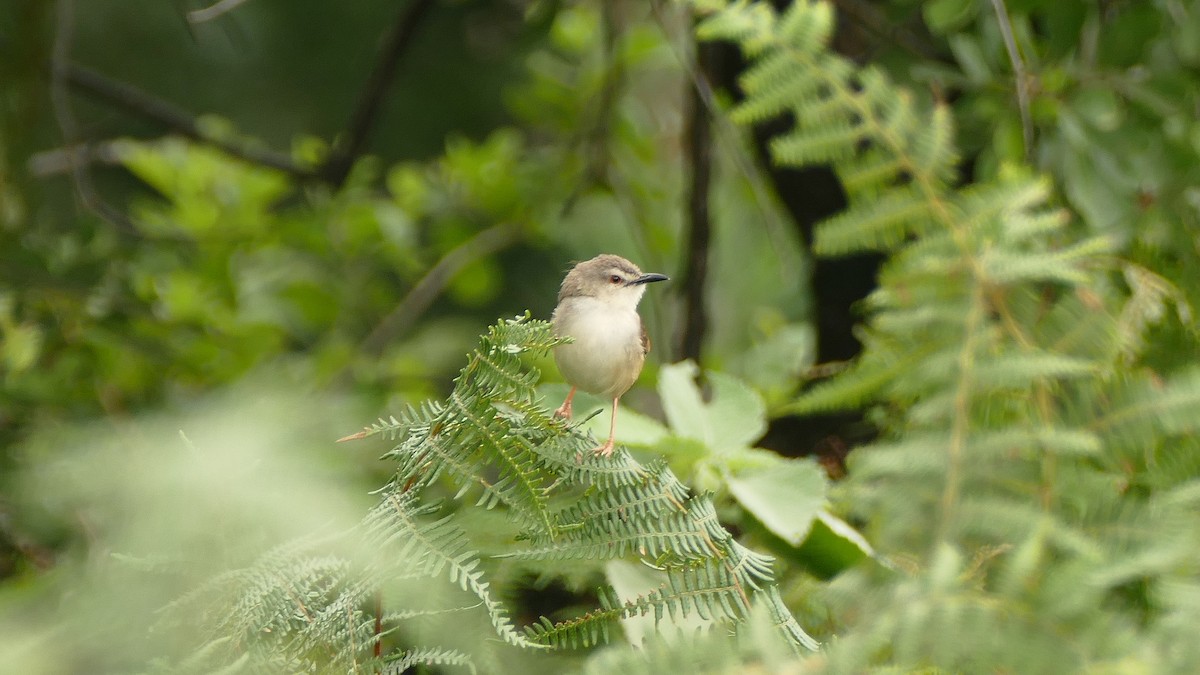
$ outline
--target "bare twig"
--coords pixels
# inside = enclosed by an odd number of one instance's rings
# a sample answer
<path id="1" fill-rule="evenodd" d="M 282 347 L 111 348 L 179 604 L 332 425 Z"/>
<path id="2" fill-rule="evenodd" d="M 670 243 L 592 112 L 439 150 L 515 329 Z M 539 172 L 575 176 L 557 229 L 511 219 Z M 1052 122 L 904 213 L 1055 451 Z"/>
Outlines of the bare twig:
<path id="1" fill-rule="evenodd" d="M 686 37 L 677 37 L 668 20 L 662 0 L 653 0 L 651 8 L 668 44 L 683 68 L 691 86 L 696 92 L 710 116 L 710 122 L 716 123 L 717 139 L 721 144 L 721 148 L 733 162 L 750 187 L 768 237 L 771 241 L 773 251 L 780 263 L 781 278 L 791 276 L 802 263 L 794 243 L 788 233 L 789 228 L 777 210 L 771 188 L 767 186 L 759 167 L 744 145 L 739 131 L 721 108 L 711 82 L 696 67 L 680 48 L 678 42 L 691 39 L 692 30 L 686 31 Z"/>
<path id="2" fill-rule="evenodd" d="M 599 92 L 589 105 L 591 119 L 585 120 L 570 141 L 570 147 L 583 154 L 585 162 L 580 181 L 564 201 L 560 214 L 560 218 L 570 214 L 580 198 L 589 190 L 597 186 L 606 186 L 615 188 L 620 179 L 610 171 L 612 157 L 608 147 L 608 138 L 616 112 L 616 108 L 625 79 L 625 68 L 617 53 L 618 28 L 615 14 L 618 10 L 615 2 L 603 2 L 600 27 L 603 50 L 604 78 Z"/>
<path id="3" fill-rule="evenodd" d="M 64 62 L 62 66 L 62 78 L 80 91 L 161 125 L 179 134 L 218 149 L 231 156 L 251 163 L 279 170 L 301 179 L 312 179 L 317 177 L 314 171 L 296 164 L 286 155 L 226 139 L 214 137 L 204 131 L 194 115 L 170 103 L 145 92 L 129 84 L 111 79 L 97 72 L 81 66 Z"/>
<path id="4" fill-rule="evenodd" d="M 52 107 L 66 148 L 72 155 L 69 161 L 71 175 L 77 197 L 81 205 L 115 227 L 117 231 L 128 236 L 136 236 L 140 234 L 135 224 L 122 212 L 104 201 L 95 189 L 82 148 L 78 126 L 70 104 L 70 98 L 67 88 L 71 44 L 73 37 L 73 0 L 59 0 L 57 7 L 57 23 L 51 59 L 51 74 L 50 91 Z"/>
<path id="5" fill-rule="evenodd" d="M 521 228 L 514 223 L 501 223 L 484 230 L 445 254 L 417 283 L 386 317 L 382 320 L 362 343 L 360 351 L 367 354 L 376 355 L 381 354 L 386 345 L 408 330 L 427 309 L 448 284 L 463 268 L 479 259 L 494 253 L 517 240 Z"/>
<path id="6" fill-rule="evenodd" d="M 1027 75 L 1012 29 L 1011 22 L 1004 0 L 991 0 L 996 15 L 1003 40 L 1013 69 L 1017 101 L 1022 125 L 1025 157 L 1028 160 L 1033 150 L 1034 132 L 1030 110 L 1028 87 L 1029 83 Z"/>
<path id="7" fill-rule="evenodd" d="M 399 61 L 409 48 L 418 26 L 434 3 L 433 0 L 413 0 L 401 12 L 384 39 L 375 64 L 361 93 L 358 102 L 342 138 L 338 143 L 320 172 L 323 178 L 334 185 L 341 185 L 346 179 L 355 160 L 360 156 L 375 125 L 385 93 L 392 79 Z"/>
<path id="8" fill-rule="evenodd" d="M 187 13 L 187 21 L 192 24 L 197 24 L 209 21 L 235 9 L 248 0 L 220 0 L 213 5 L 198 10 L 194 10 Z"/>
<path id="9" fill-rule="evenodd" d="M 76 146 L 54 148 L 35 153 L 28 159 L 27 166 L 30 174 L 36 177 L 43 178 L 60 174 L 70 174 L 82 166 L 94 163 L 107 164 L 117 164 L 120 158 L 113 141 L 82 143 Z"/>

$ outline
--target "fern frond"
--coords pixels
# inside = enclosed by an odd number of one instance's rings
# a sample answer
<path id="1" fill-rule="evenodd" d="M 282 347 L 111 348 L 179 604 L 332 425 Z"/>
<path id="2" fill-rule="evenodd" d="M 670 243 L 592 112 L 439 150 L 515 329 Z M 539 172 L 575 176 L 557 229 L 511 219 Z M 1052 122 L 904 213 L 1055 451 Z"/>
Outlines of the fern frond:
<path id="1" fill-rule="evenodd" d="M 860 361 L 833 379 L 822 382 L 808 390 L 795 401 L 782 408 L 785 413 L 801 415 L 859 408 L 874 400 L 880 391 L 912 368 L 914 362 L 919 363 L 927 352 L 914 352 L 903 355 L 888 355 L 888 361 L 884 363 Z"/>
<path id="2" fill-rule="evenodd" d="M 389 564 L 426 577 L 448 576 L 451 582 L 473 595 L 481 601 L 497 634 L 506 642 L 519 646 L 530 646 L 514 628 L 503 605 L 490 594 L 488 582 L 484 581 L 478 554 L 469 548 L 470 544 L 464 533 L 452 524 L 452 515 L 427 523 L 420 522 L 419 518 L 433 512 L 435 505 L 416 506 L 414 496 L 394 493 L 385 498 L 382 503 L 372 510 L 364 522 L 366 539 L 387 552 Z"/>
<path id="3" fill-rule="evenodd" d="M 478 672 L 471 657 L 458 650 L 432 647 L 423 647 L 404 651 L 400 654 L 387 660 L 386 664 L 380 672 L 385 675 L 400 675 L 415 666 L 461 666 L 471 673 Z"/>
<path id="4" fill-rule="evenodd" d="M 1089 420 L 1088 429 L 1104 439 L 1106 445 L 1116 451 L 1143 449 L 1146 445 L 1146 439 L 1167 435 L 1193 433 L 1200 425 L 1200 370 L 1192 369 L 1179 374 L 1165 382 L 1145 375 L 1128 375 L 1120 378 L 1112 389 L 1097 393 L 1104 397 L 1095 400 L 1090 411 L 1077 410 L 1076 413 Z"/>
<path id="5" fill-rule="evenodd" d="M 789 126 L 770 145 L 779 165 L 830 164 L 847 192 L 849 208 L 817 227 L 815 250 L 825 256 L 877 250 L 889 256 L 867 303 L 862 354 L 850 368 L 803 393 L 785 412 L 804 413 L 870 406 L 883 440 L 854 449 L 844 490 L 853 492 L 852 508 L 873 527 L 882 548 L 915 553 L 911 576 L 878 580 L 867 574 L 846 581 L 863 593 L 853 600 L 854 624 L 819 666 L 842 672 L 868 672 L 877 667 L 970 671 L 982 664 L 1010 672 L 1074 671 L 1100 664 L 1129 663 L 1190 672 L 1195 660 L 1143 656 L 1164 644 L 1175 654 L 1177 640 L 1161 641 L 1200 617 L 1200 593 L 1195 593 L 1195 536 L 1200 489 L 1200 375 L 1193 369 L 1160 377 L 1138 362 L 1146 330 L 1164 310 L 1170 291 L 1134 272 L 1125 289 L 1113 276 L 1112 241 L 1073 233 L 1048 181 L 1008 167 L 966 189 L 956 189 L 958 158 L 951 108 L 903 91 L 881 69 L 858 67 L 828 49 L 828 4 L 797 0 L 781 15 L 767 2 L 692 2 L 706 17 L 701 35 L 734 40 L 751 62 L 741 83 L 746 96 L 733 115 L 742 124 L 783 118 Z M 1166 588 L 1194 596 L 1172 602 Z"/>
<path id="6" fill-rule="evenodd" d="M 1098 237 L 1080 242 L 1074 245 L 1055 250 L 1038 252 L 1024 251 L 1006 251 L 994 249 L 985 252 L 981 258 L 982 272 L 992 284 L 1008 285 L 1020 282 L 1058 282 L 1069 285 L 1081 285 L 1090 278 L 1090 273 L 1079 264 L 1110 252 L 1111 244 L 1107 239 Z"/>
<path id="7" fill-rule="evenodd" d="M 718 556 L 720 552 L 709 535 L 707 523 L 697 521 L 692 505 L 701 502 L 710 503 L 705 499 L 693 499 L 689 504 L 688 512 L 667 513 L 657 518 L 644 518 L 628 520 L 612 519 L 589 528 L 571 531 L 571 536 L 560 537 L 540 546 L 514 550 L 500 556 L 515 559 L 611 559 L 625 557 L 634 554 L 647 559 L 691 560 Z"/>
<path id="8" fill-rule="evenodd" d="M 819 225 L 816 230 L 814 248 L 817 253 L 833 256 L 850 254 L 870 250 L 889 250 L 904 242 L 912 233 L 927 230 L 927 224 L 932 217 L 932 207 L 924 197 L 912 189 L 900 189 L 886 192 L 877 199 L 860 203 Z"/>
<path id="9" fill-rule="evenodd" d="M 642 484 L 613 486 L 587 494 L 555 515 L 556 530 L 564 540 L 579 541 L 602 538 L 621 528 L 623 524 L 664 518 L 673 513 L 679 513 L 688 499 L 687 490 L 668 470 L 665 460 L 649 465 Z"/>

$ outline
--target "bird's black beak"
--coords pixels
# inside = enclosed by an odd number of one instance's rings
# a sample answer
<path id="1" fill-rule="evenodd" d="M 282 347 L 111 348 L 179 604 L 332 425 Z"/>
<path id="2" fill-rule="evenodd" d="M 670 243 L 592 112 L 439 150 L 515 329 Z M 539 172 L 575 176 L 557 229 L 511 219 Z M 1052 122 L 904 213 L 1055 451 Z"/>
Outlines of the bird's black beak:
<path id="1" fill-rule="evenodd" d="M 666 275 L 655 273 L 646 273 L 629 282 L 628 285 L 637 285 L 668 280 L 670 279 Z"/>

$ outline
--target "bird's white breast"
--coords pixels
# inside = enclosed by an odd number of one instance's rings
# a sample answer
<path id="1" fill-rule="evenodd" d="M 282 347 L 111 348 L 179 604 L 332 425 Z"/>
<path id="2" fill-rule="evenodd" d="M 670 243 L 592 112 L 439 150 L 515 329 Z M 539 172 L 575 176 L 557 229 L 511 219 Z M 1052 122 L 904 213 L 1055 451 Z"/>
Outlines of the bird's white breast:
<path id="1" fill-rule="evenodd" d="M 641 321 L 635 309 L 624 303 L 609 303 L 594 297 L 565 298 L 555 312 L 553 319 L 556 334 L 572 337 L 575 342 L 555 348 L 555 360 L 565 379 L 571 384 L 591 393 L 615 398 L 629 389 L 637 378 L 644 362 L 641 339 Z"/>

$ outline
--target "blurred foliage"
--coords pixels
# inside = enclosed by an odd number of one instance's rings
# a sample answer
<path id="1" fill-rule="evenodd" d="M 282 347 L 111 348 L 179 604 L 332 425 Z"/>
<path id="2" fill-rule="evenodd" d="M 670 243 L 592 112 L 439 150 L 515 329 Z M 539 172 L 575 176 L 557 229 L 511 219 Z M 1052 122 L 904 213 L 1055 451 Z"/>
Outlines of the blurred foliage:
<path id="1" fill-rule="evenodd" d="M 943 101 L 915 99 L 874 66 L 859 67 L 821 47 L 832 38 L 832 9 L 826 4 L 797 2 L 778 15 L 767 6 L 696 2 L 708 13 L 697 34 L 736 41 L 753 61 L 740 80 L 747 97 L 732 115 L 749 122 L 785 117 L 787 128 L 771 140 L 772 156 L 783 166 L 828 162 L 847 191 L 849 207 L 817 228 L 814 249 L 825 256 L 879 250 L 889 256 L 867 301 L 862 354 L 851 367 L 802 394 L 788 409 L 802 414 L 868 407 L 881 437 L 853 451 L 840 495 L 889 565 L 857 565 L 825 587 L 840 629 L 818 665 L 838 673 L 874 669 L 1025 672 L 1192 672 L 1200 661 L 1196 650 L 1178 647 L 1179 627 L 1200 617 L 1195 506 L 1200 477 L 1194 457 L 1200 382 L 1191 352 L 1162 353 L 1164 302 L 1185 296 L 1153 270 L 1111 257 L 1136 235 L 1116 236 L 1102 227 L 1069 228 L 1068 213 L 1051 205 L 1049 183 L 1032 178 L 1016 156 L 990 167 L 980 158 L 972 186 L 957 187 L 953 117 Z M 977 15 L 960 3 L 926 4 L 928 22 L 943 28 Z M 991 4 L 1000 38 L 1011 28 L 1003 2 Z M 1139 292 L 1120 282 L 1153 284 L 1156 293 Z M 972 36 L 950 43 L 960 49 Z"/>
<path id="2" fill-rule="evenodd" d="M 992 176 L 1006 163 L 1029 162 L 1054 177 L 1064 203 L 1078 215 L 1082 226 L 1117 243 L 1119 253 L 1134 266 L 1125 279 L 1132 293 L 1153 296 L 1155 318 L 1164 320 L 1157 337 L 1164 351 L 1150 350 L 1146 356 L 1157 368 L 1173 369 L 1171 353 L 1197 347 L 1192 309 L 1200 299 L 1200 283 L 1190 271 L 1199 263 L 1195 233 L 1200 226 L 1200 176 L 1196 157 L 1200 154 L 1200 82 L 1194 74 L 1200 55 L 1200 3 L 1162 0 L 1143 2 L 1063 3 L 1022 0 L 1007 3 L 1007 15 L 1000 17 L 986 4 L 966 0 L 938 0 L 922 7 L 931 30 L 950 45 L 954 64 L 913 63 L 913 80 L 956 93 L 953 106 L 962 129 L 958 137 L 977 178 Z M 1023 78 L 1014 77 L 1013 59 L 1004 45 L 1004 30 L 1011 31 Z M 1028 111 L 1023 120 L 1016 92 L 1023 91 Z"/>
<path id="3" fill-rule="evenodd" d="M 618 438 L 714 493 L 721 517 L 748 543 L 775 552 L 781 590 L 803 625 L 837 638 L 824 653 L 799 663 L 757 628 L 738 641 L 658 642 L 657 629 L 626 623 L 627 635 L 652 639 L 642 657 L 618 648 L 598 651 L 582 668 L 639 668 L 713 655 L 711 668 L 859 672 L 865 669 L 1192 672 L 1200 659 L 1190 635 L 1197 620 L 1194 411 L 1200 162 L 1200 1 L 1160 0 L 1065 3 L 1048 0 L 907 0 L 829 5 L 803 0 L 781 25 L 765 3 L 743 3 L 704 30 L 739 43 L 752 63 L 785 37 L 799 56 L 827 66 L 813 90 L 790 89 L 769 67 L 743 78 L 741 108 L 715 97 L 714 181 L 709 198 L 715 226 L 706 296 L 713 312 L 700 365 L 674 365 L 680 311 L 673 296 L 648 300 L 642 310 L 656 347 L 630 406 L 662 417 L 622 412 Z M 205 137 L 252 149 L 275 148 L 302 173 L 321 167 L 337 150 L 395 4 L 247 3 L 211 22 L 188 24 L 195 3 L 11 1 L 0 9 L 0 569 L 1 661 L 28 671 L 127 655 L 114 669 L 136 668 L 148 638 L 124 618 L 145 615 L 220 572 L 248 568 L 279 541 L 358 519 L 385 467 L 327 444 L 371 410 L 389 411 L 449 392 L 450 378 L 486 323 L 527 310 L 547 317 L 567 262 L 610 250 L 677 277 L 685 231 L 687 93 L 696 80 L 691 14 L 676 5 L 630 2 L 436 2 L 401 61 L 366 149 L 345 181 L 331 183 L 243 161 L 115 103 L 73 93 L 48 64 L 64 39 L 72 60 L 194 113 Z M 888 251 L 880 292 L 863 306 L 865 354 L 841 376 L 807 391 L 813 348 L 805 252 L 737 122 L 757 123 L 782 111 L 802 129 L 775 136 L 775 161 L 787 166 L 833 165 L 852 201 L 850 210 L 819 228 L 817 252 Z M 583 613 L 600 578 L 627 594 L 647 591 L 644 571 L 618 561 L 516 562 L 490 562 L 493 584 L 522 623 Z M 781 459 L 754 447 L 766 424 L 781 414 L 864 405 L 882 440 L 853 453 L 848 481 L 831 485 L 808 460 Z M 412 631 L 394 636 L 416 663 L 460 663 L 464 649 L 441 638 L 491 632 L 488 621 L 456 626 L 464 598 L 433 591 Z M 494 512 L 463 510 L 461 524 L 488 557 L 511 548 L 514 529 Z M 67 146 L 83 139 L 93 151 L 83 173 L 110 211 L 80 197 Z M 484 672 L 548 665 L 551 657 L 486 653 Z M 720 0 L 687 3 L 702 15 L 725 8 Z M 165 409 L 188 413 L 165 423 L 144 415 Z M 353 390 L 352 414 L 333 404 Z M 214 394 L 228 410 L 205 414 Z M 824 46 L 828 35 L 855 63 Z"/>

